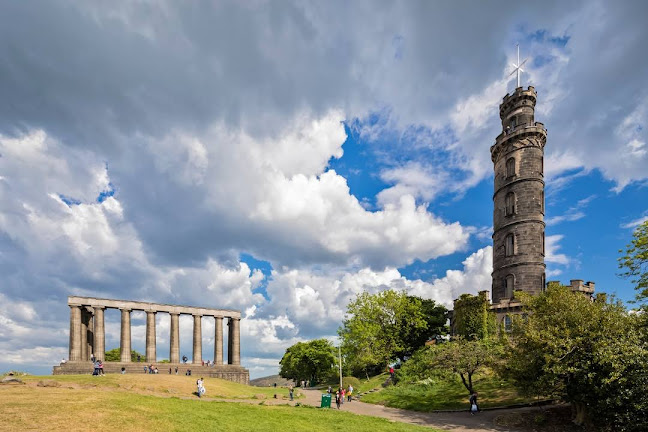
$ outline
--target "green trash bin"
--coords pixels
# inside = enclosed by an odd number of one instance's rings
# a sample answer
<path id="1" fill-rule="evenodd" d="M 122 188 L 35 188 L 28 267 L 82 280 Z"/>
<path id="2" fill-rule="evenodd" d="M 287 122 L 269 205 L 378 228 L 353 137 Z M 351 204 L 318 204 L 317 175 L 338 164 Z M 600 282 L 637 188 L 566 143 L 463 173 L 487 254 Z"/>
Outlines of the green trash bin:
<path id="1" fill-rule="evenodd" d="M 321 404 L 320 408 L 330 408 L 331 406 L 331 394 L 325 393 L 326 394 L 322 394 L 321 400 Z"/>

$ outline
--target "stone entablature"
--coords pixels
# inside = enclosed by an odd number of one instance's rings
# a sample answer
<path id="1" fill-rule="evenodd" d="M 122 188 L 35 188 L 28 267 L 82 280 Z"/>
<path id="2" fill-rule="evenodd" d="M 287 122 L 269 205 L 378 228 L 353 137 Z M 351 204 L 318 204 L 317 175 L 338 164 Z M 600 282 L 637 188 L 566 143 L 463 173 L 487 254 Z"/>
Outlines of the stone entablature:
<path id="1" fill-rule="evenodd" d="M 68 296 L 68 305 L 82 305 L 92 307 L 99 307 L 117 309 L 123 309 L 136 310 L 148 312 L 165 312 L 171 314 L 178 314 L 208 316 L 234 318 L 241 318 L 241 311 L 225 309 L 218 309 L 198 307 L 154 303 L 124 300 L 107 299 L 88 297 Z"/>

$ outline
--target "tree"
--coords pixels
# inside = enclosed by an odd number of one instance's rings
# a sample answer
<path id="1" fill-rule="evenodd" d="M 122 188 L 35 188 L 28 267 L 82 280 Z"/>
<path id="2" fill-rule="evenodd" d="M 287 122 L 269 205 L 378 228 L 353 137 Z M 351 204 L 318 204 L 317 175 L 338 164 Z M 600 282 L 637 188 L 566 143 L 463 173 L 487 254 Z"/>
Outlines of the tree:
<path id="1" fill-rule="evenodd" d="M 300 342 L 288 348 L 285 353 L 280 362 L 280 376 L 297 381 L 306 380 L 313 382 L 319 382 L 333 373 L 337 359 L 334 352 L 334 348 L 330 341 L 323 339 L 319 339 L 307 342 Z"/>
<path id="2" fill-rule="evenodd" d="M 452 323 L 453 327 L 453 334 L 467 340 L 480 340 L 487 339 L 496 333 L 496 326 L 495 315 L 489 311 L 490 303 L 485 292 L 481 292 L 477 295 L 464 294 L 454 301 L 454 307 Z"/>
<path id="3" fill-rule="evenodd" d="M 105 361 L 114 362 L 121 362 L 121 348 L 116 348 L 105 352 Z M 134 350 L 131 350 L 131 361 L 136 362 L 139 355 L 140 359 L 145 359 L 145 356 L 141 354 Z"/>
<path id="4" fill-rule="evenodd" d="M 451 342 L 435 346 L 432 348 L 435 352 L 433 363 L 436 367 L 443 367 L 459 375 L 466 390 L 470 394 L 474 393 L 473 376 L 487 367 L 493 366 L 501 355 L 501 346 L 495 344 L 491 342 L 479 340 L 466 340 L 459 338 Z"/>
<path id="5" fill-rule="evenodd" d="M 621 274 L 623 277 L 630 278 L 632 283 L 636 284 L 635 288 L 638 292 L 637 297 L 638 300 L 644 300 L 648 299 L 648 220 L 646 220 L 635 229 L 631 243 L 626 246 L 625 255 L 619 258 L 619 268 L 626 270 Z M 619 252 L 624 253 L 621 249 Z"/>
<path id="6" fill-rule="evenodd" d="M 428 327 L 423 314 L 420 298 L 408 297 L 406 293 L 388 290 L 372 295 L 367 292 L 360 293 L 347 307 L 347 318 L 338 332 L 341 338 L 346 361 L 354 371 L 368 371 L 377 368 L 383 368 L 409 349 L 408 342 L 411 336 Z"/>
<path id="7" fill-rule="evenodd" d="M 413 328 L 403 335 L 403 349 L 395 353 L 400 360 L 404 360 L 412 356 L 415 351 L 424 346 L 427 341 L 438 336 L 445 335 L 448 331 L 447 327 L 448 311 L 443 305 L 438 305 L 434 300 L 424 299 L 414 296 L 408 296 L 408 300 L 414 304 L 420 303 L 422 315 L 426 325 L 425 327 Z M 403 322 L 402 328 L 407 328 L 407 322 Z M 409 321 L 409 317 L 404 317 L 405 321 Z"/>
<path id="8" fill-rule="evenodd" d="M 594 301 L 579 293 L 571 292 L 569 288 L 558 284 L 550 284 L 546 292 L 536 296 L 520 294 L 520 299 L 529 309 L 528 318 L 514 327 L 510 338 L 509 357 L 503 371 L 516 385 L 523 394 L 556 397 L 571 403 L 575 412 L 574 422 L 578 424 L 592 423 L 602 430 L 636 431 L 648 429 L 648 398 L 644 390 L 648 382 L 648 372 L 645 366 L 648 361 L 648 348 L 640 336 L 636 315 L 629 314 L 621 304 L 598 299 Z"/>

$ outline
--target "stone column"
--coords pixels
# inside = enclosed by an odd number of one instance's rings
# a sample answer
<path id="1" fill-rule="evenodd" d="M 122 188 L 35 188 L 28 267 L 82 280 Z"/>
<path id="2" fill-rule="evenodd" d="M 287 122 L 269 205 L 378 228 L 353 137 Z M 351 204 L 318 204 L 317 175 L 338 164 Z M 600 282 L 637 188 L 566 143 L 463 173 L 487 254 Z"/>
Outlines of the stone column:
<path id="1" fill-rule="evenodd" d="M 233 358 L 232 365 L 240 365 L 240 318 L 233 318 L 233 335 L 232 340 Z"/>
<path id="2" fill-rule="evenodd" d="M 88 332 L 88 313 L 84 305 L 81 309 L 81 343 L 80 341 L 81 356 L 80 361 L 86 361 L 89 359 L 88 346 L 88 338 L 87 340 Z"/>
<path id="3" fill-rule="evenodd" d="M 240 319 L 230 317 L 228 321 L 229 332 L 228 333 L 228 364 L 235 365 L 240 365 Z"/>
<path id="4" fill-rule="evenodd" d="M 171 313 L 170 316 L 170 363 L 180 363 L 179 337 L 179 313 Z"/>
<path id="5" fill-rule="evenodd" d="M 94 353 L 97 360 L 101 360 L 103 362 L 105 359 L 105 337 L 104 314 L 104 307 L 95 307 L 94 318 Z"/>
<path id="6" fill-rule="evenodd" d="M 69 361 L 81 361 L 81 305 L 69 305 L 70 309 L 70 327 L 69 350 Z"/>
<path id="7" fill-rule="evenodd" d="M 156 362 L 156 311 L 147 311 L 146 332 L 146 360 L 148 363 L 152 363 Z"/>
<path id="8" fill-rule="evenodd" d="M 90 307 L 87 311 L 88 322 L 87 325 L 87 352 L 88 356 L 87 356 L 86 360 L 90 360 L 91 356 L 94 352 L 94 347 L 95 343 L 94 338 L 94 315 Z"/>
<path id="9" fill-rule="evenodd" d="M 215 317 L 215 336 L 214 341 L 215 339 L 214 354 L 214 363 L 217 365 L 223 365 L 223 317 Z"/>
<path id="10" fill-rule="evenodd" d="M 193 314 L 194 321 L 193 332 L 193 358 L 192 360 L 193 364 L 202 364 L 202 342 L 201 321 L 202 315 Z"/>
<path id="11" fill-rule="evenodd" d="M 233 318 L 229 317 L 231 318 L 228 318 L 228 347 L 227 351 L 228 359 L 228 364 L 233 364 L 233 350 L 232 346 L 233 338 Z"/>
<path id="12" fill-rule="evenodd" d="M 131 309 L 121 309 L 121 337 L 120 341 L 121 357 L 120 362 L 131 362 L 131 315 L 130 317 Z"/>

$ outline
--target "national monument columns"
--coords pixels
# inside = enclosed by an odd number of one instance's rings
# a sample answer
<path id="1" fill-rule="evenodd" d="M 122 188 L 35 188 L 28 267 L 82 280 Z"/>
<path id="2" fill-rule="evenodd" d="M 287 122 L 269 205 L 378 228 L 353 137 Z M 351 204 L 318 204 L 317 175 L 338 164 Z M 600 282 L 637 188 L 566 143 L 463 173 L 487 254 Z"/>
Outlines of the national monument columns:
<path id="1" fill-rule="evenodd" d="M 113 372 L 143 372 L 139 365 L 131 364 L 132 341 L 131 336 L 131 311 L 142 311 L 146 313 L 146 340 L 145 344 L 146 362 L 153 365 L 157 361 L 156 326 L 156 313 L 166 313 L 170 315 L 169 359 L 171 364 L 177 365 L 176 370 L 188 368 L 181 363 L 180 340 L 180 315 L 193 315 L 193 344 L 191 369 L 199 369 L 201 374 L 222 378 L 243 383 L 249 383 L 249 372 L 240 366 L 240 311 L 160 304 L 132 301 L 71 296 L 67 299 L 70 313 L 69 362 L 54 369 L 54 374 L 69 373 L 83 373 L 81 363 L 89 361 L 93 353 L 97 360 L 105 361 L 106 342 L 105 335 L 105 309 L 119 309 L 121 314 L 120 345 L 120 362 L 106 362 L 103 369 L 112 373 L 111 367 L 116 368 Z M 214 348 L 214 366 L 203 367 L 202 316 L 213 317 L 215 321 Z M 228 362 L 224 365 L 224 346 L 223 321 L 226 317 L 228 321 Z"/>

